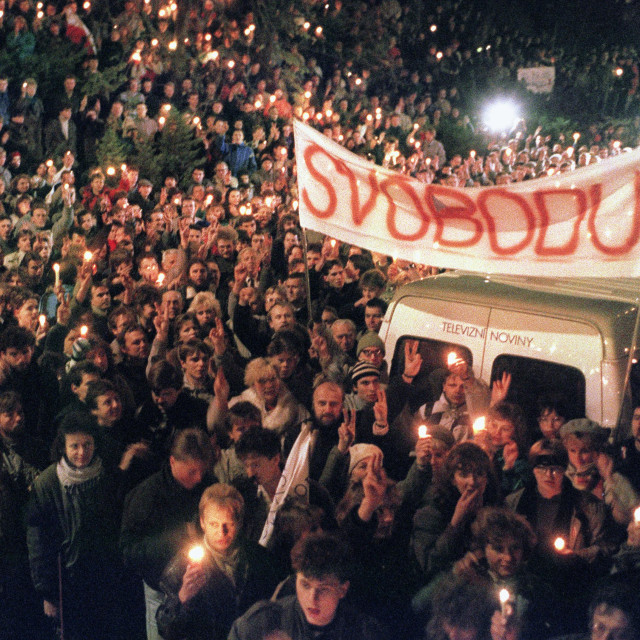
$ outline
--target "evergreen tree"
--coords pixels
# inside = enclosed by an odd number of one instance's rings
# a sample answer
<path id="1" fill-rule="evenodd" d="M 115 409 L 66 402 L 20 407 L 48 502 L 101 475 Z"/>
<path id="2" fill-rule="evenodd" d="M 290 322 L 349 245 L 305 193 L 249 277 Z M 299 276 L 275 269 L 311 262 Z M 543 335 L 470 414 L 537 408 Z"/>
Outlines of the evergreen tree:
<path id="1" fill-rule="evenodd" d="M 162 175 L 173 172 L 181 182 L 188 180 L 194 168 L 204 163 L 204 149 L 201 142 L 179 112 L 175 108 L 170 111 L 162 130 L 158 136 L 156 162 Z"/>
<path id="2" fill-rule="evenodd" d="M 99 142 L 96 148 L 96 157 L 99 165 L 104 168 L 111 166 L 116 167 L 123 163 L 127 162 L 130 151 L 130 148 L 125 141 L 122 140 L 113 126 L 108 126 L 103 137 Z"/>
<path id="3" fill-rule="evenodd" d="M 136 140 L 134 153 L 129 161 L 139 167 L 140 177 L 148 179 L 154 184 L 160 184 L 162 176 L 162 168 L 158 159 L 159 153 L 154 138 L 141 137 Z"/>

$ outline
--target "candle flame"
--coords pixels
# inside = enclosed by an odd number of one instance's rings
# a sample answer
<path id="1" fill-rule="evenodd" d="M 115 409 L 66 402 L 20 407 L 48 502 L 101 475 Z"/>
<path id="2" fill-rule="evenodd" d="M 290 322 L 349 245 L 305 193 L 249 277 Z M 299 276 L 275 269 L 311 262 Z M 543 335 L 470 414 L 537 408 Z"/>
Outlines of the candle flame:
<path id="1" fill-rule="evenodd" d="M 80 333 L 81 337 L 85 338 L 88 332 L 88 326 L 86 325 L 82 325 L 80 329 Z"/>
<path id="2" fill-rule="evenodd" d="M 563 551 L 566 545 L 565 540 L 561 537 L 557 537 L 554 542 L 554 546 L 557 551 Z"/>
<path id="3" fill-rule="evenodd" d="M 636 523 L 640 523 L 640 507 L 639 507 L 635 509 L 634 514 L 634 522 Z"/>
<path id="4" fill-rule="evenodd" d="M 485 424 L 485 417 L 483 416 L 478 418 L 474 421 L 472 427 L 474 435 L 475 434 L 486 429 Z"/>
<path id="5" fill-rule="evenodd" d="M 510 598 L 510 594 L 508 590 L 504 588 L 500 590 L 499 595 L 500 602 L 503 604 L 508 602 Z"/>
<path id="6" fill-rule="evenodd" d="M 457 354 L 454 350 L 448 354 L 447 361 L 448 366 L 450 367 L 455 364 L 455 363 L 458 358 Z"/>
<path id="7" fill-rule="evenodd" d="M 424 438 L 429 437 L 428 429 L 426 425 L 419 425 L 418 430 L 418 435 L 420 439 Z"/>
<path id="8" fill-rule="evenodd" d="M 188 555 L 189 559 L 193 562 L 201 562 L 205 555 L 205 551 L 203 545 L 195 545 L 189 550 Z"/>

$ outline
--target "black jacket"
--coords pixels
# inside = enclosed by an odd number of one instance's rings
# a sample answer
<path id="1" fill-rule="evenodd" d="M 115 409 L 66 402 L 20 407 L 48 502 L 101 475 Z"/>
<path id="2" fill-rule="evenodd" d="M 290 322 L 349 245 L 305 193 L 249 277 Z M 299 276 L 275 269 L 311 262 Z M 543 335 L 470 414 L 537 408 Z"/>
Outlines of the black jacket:
<path id="1" fill-rule="evenodd" d="M 172 476 L 168 462 L 162 469 L 145 480 L 128 494 L 125 501 L 120 540 L 120 547 L 127 565 L 136 571 L 151 588 L 158 590 L 163 569 L 189 539 L 187 524 L 196 522 L 200 497 L 207 486 L 212 483 L 213 477 L 205 480 L 192 490 L 185 489 Z"/>
<path id="2" fill-rule="evenodd" d="M 188 563 L 185 550 L 178 553 L 164 571 L 160 585 L 166 599 L 158 610 L 156 616 L 161 635 L 168 640 L 187 638 L 191 640 L 225 640 L 234 621 L 256 602 L 270 596 L 278 582 L 277 575 L 268 551 L 256 543 L 240 539 L 236 569 L 234 573 L 234 584 L 215 563 L 212 557 L 207 553 L 203 561 L 208 570 L 207 581 L 199 593 L 186 603 L 181 604 L 178 595 Z"/>

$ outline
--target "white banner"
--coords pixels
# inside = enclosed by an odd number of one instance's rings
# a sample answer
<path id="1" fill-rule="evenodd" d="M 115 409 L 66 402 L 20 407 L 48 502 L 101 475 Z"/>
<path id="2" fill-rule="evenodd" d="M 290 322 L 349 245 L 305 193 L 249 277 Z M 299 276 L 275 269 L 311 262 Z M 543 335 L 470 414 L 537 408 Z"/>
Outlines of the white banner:
<path id="1" fill-rule="evenodd" d="M 519 68 L 517 72 L 517 78 L 518 82 L 524 82 L 527 90 L 533 93 L 551 93 L 553 89 L 555 80 L 555 66 L 539 66 L 541 67 Z"/>
<path id="2" fill-rule="evenodd" d="M 506 187 L 456 188 L 427 184 L 368 162 L 301 122 L 295 121 L 295 139 L 301 226 L 367 249 L 422 264 L 482 272 L 555 277 L 640 277 L 640 151 L 634 151 L 570 173 L 538 179 Z"/>

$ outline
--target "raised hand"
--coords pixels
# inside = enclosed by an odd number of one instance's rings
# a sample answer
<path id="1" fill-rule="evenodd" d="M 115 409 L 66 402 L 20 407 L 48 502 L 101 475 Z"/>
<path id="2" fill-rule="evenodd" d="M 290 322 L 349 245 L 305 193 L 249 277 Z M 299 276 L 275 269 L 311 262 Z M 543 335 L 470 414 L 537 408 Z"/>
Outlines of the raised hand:
<path id="1" fill-rule="evenodd" d="M 511 373 L 503 372 L 501 379 L 496 379 L 493 383 L 491 390 L 491 398 L 490 402 L 491 406 L 503 401 L 506 399 L 511 384 L 512 378 Z"/>
<path id="2" fill-rule="evenodd" d="M 184 575 L 182 580 L 182 584 L 178 595 L 179 599 L 182 604 L 186 603 L 199 593 L 206 583 L 207 573 L 201 562 L 190 562 Z"/>
<path id="3" fill-rule="evenodd" d="M 419 340 L 406 340 L 404 346 L 404 368 L 403 377 L 414 379 L 420 371 L 422 364 L 422 357 L 419 352 Z"/>
<path id="4" fill-rule="evenodd" d="M 518 457 L 519 453 L 518 446 L 515 441 L 510 441 L 504 446 L 503 451 L 504 465 L 503 470 L 509 470 L 513 468 Z"/>
<path id="5" fill-rule="evenodd" d="M 451 525 L 456 527 L 475 515 L 478 510 L 482 507 L 483 501 L 483 488 L 477 487 L 473 489 L 466 489 L 462 494 L 458 500 L 451 521 Z"/>
<path id="6" fill-rule="evenodd" d="M 343 411 L 343 422 L 338 430 L 339 439 L 338 448 L 341 454 L 346 455 L 350 446 L 354 443 L 356 434 L 355 430 L 356 418 L 356 410 L 344 408 Z"/>
<path id="7" fill-rule="evenodd" d="M 388 409 L 387 405 L 386 394 L 384 390 L 379 389 L 377 395 L 377 402 L 373 405 L 374 417 L 375 420 L 372 431 L 374 436 L 386 436 L 389 430 L 388 419 Z"/>
<path id="8" fill-rule="evenodd" d="M 215 318 L 215 324 L 210 331 L 209 338 L 214 347 L 215 354 L 219 356 L 224 354 L 227 346 L 224 326 L 220 318 Z"/>
<path id="9" fill-rule="evenodd" d="M 383 504 L 387 486 L 387 479 L 385 471 L 382 465 L 382 455 L 378 453 L 371 456 L 367 461 L 366 473 L 362 481 L 364 497 L 358 511 L 359 518 L 365 522 L 369 521 L 375 511 Z"/>
<path id="10" fill-rule="evenodd" d="M 229 398 L 230 392 L 230 387 L 225 375 L 223 369 L 220 365 L 217 370 L 213 385 L 213 388 L 215 397 L 222 401 L 226 402 Z"/>

